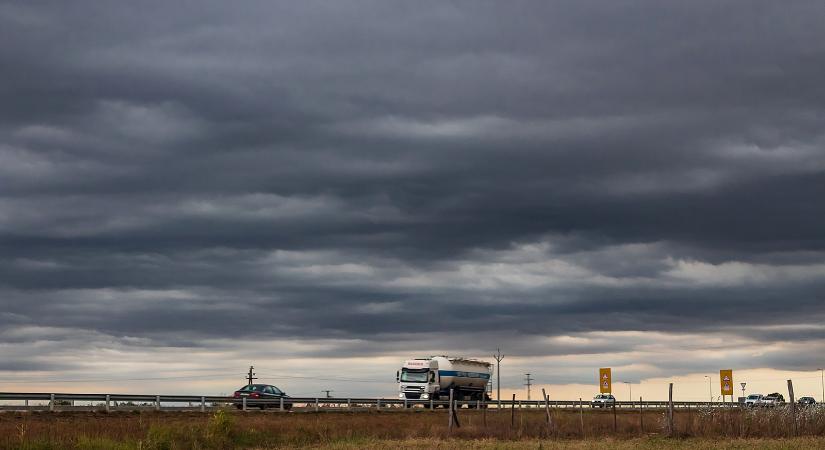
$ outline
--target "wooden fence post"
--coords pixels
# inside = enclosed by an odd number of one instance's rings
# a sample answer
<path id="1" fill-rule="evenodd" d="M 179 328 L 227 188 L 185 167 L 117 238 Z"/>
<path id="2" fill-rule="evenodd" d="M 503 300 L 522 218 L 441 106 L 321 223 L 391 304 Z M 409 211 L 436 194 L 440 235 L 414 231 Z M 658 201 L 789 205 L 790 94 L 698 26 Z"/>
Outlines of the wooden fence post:
<path id="1" fill-rule="evenodd" d="M 456 405 L 457 401 L 455 398 L 453 389 L 451 389 L 450 392 L 449 420 L 448 424 L 448 428 L 451 432 L 454 424 L 458 428 L 460 428 L 460 423 L 458 418 Z"/>
<path id="2" fill-rule="evenodd" d="M 612 403 L 613 421 L 613 428 L 614 434 L 617 430 L 617 417 L 616 406 L 616 402 L 615 399 Z"/>
<path id="3" fill-rule="evenodd" d="M 448 423 L 448 430 L 452 432 L 454 418 L 453 411 L 454 405 L 453 401 L 454 395 L 453 389 L 450 389 L 449 396 L 449 405 L 448 416 L 449 414 Z"/>
<path id="4" fill-rule="evenodd" d="M 579 401 L 580 420 L 580 424 L 581 434 L 583 438 L 585 434 L 584 432 L 584 428 L 583 409 L 583 405 L 582 398 L 580 398 Z"/>
<path id="5" fill-rule="evenodd" d="M 639 418 L 640 422 L 640 429 L 641 433 L 644 433 L 643 411 L 643 399 L 641 395 L 640 397 L 639 406 L 640 414 Z"/>
<path id="6" fill-rule="evenodd" d="M 542 390 L 542 394 L 544 398 L 546 418 L 547 425 L 549 431 L 552 431 L 552 422 L 549 405 L 549 395 L 545 393 L 545 389 L 543 387 Z"/>
<path id="7" fill-rule="evenodd" d="M 669 387 L 668 410 L 668 435 L 673 436 L 675 432 L 674 425 L 673 406 L 674 408 L 673 401 L 673 383 L 669 383 Z"/>
<path id="8" fill-rule="evenodd" d="M 788 379 L 787 382 L 789 395 L 791 414 L 792 424 L 792 428 L 793 436 L 797 435 L 796 407 L 793 387 L 792 380 Z"/>
<path id="9" fill-rule="evenodd" d="M 516 395 L 514 394 L 512 395 L 511 412 L 511 430 L 514 425 L 515 410 L 516 398 L 515 400 Z"/>

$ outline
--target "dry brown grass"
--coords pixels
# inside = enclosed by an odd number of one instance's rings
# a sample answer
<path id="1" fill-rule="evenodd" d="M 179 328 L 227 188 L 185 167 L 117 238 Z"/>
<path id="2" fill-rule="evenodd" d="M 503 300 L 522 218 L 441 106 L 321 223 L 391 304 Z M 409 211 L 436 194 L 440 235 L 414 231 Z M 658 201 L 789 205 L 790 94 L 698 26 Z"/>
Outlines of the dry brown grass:
<path id="1" fill-rule="evenodd" d="M 771 410 L 741 411 L 737 410 L 717 411 L 703 410 L 677 411 L 675 418 L 675 439 L 666 439 L 666 423 L 664 411 L 645 411 L 642 430 L 638 411 L 618 411 L 615 423 L 612 411 L 585 411 L 583 428 L 577 411 L 553 411 L 553 427 L 547 427 L 544 412 L 540 410 L 518 412 L 511 427 L 510 411 L 487 411 L 485 425 L 483 411 L 462 410 L 459 414 L 462 426 L 449 432 L 446 411 L 327 412 L 315 413 L 240 412 L 230 411 L 216 415 L 191 412 L 92 413 L 87 412 L 0 413 L 0 449 L 126 449 L 291 448 L 311 447 L 326 448 L 387 448 L 382 445 L 404 448 L 432 448 L 434 443 L 440 443 L 436 448 L 455 448 L 457 441 L 464 448 L 522 448 L 509 445 L 550 448 L 562 444 L 576 448 L 602 448 L 593 443 L 613 439 L 622 444 L 646 445 L 655 442 L 677 445 L 681 438 L 698 438 L 707 440 L 691 440 L 699 445 L 703 442 L 723 442 L 733 445 L 741 439 L 773 439 L 793 437 L 793 423 L 787 410 Z M 797 418 L 797 435 L 817 438 L 815 447 L 825 448 L 825 413 L 802 411 Z"/>
<path id="2" fill-rule="evenodd" d="M 451 450 L 520 450 L 525 449 L 558 450 L 678 450 L 682 449 L 697 450 L 751 450 L 755 449 L 774 450 L 807 450 L 825 447 L 825 438 L 806 438 L 782 439 L 744 439 L 714 440 L 693 438 L 686 439 L 643 438 L 623 439 L 604 438 L 597 440 L 579 440 L 575 441 L 543 440 L 510 441 L 490 440 L 452 440 L 414 439 L 399 441 L 369 441 L 349 443 L 337 443 L 314 446 L 310 448 L 322 450 L 379 450 L 386 449 L 411 450 L 428 449 Z"/>

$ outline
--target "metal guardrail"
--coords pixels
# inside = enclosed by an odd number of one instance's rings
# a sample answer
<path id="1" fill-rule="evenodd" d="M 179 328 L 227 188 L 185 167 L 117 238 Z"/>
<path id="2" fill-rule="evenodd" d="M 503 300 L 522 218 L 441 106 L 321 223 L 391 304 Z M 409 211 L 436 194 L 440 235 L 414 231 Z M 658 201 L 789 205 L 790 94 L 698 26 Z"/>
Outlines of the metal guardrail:
<path id="1" fill-rule="evenodd" d="M 246 410 L 262 406 L 283 411 L 294 407 L 315 410 L 333 410 L 367 408 L 382 409 L 420 407 L 430 408 L 447 407 L 450 401 L 445 400 L 427 400 L 372 398 L 352 398 L 290 397 L 282 399 L 252 399 L 246 400 L 223 396 L 162 395 L 112 394 L 30 393 L 0 393 L 0 401 L 23 401 L 24 405 L 0 405 L 0 410 L 41 409 L 57 410 L 70 409 L 91 409 L 99 410 L 147 408 L 173 410 L 205 410 L 219 407 L 236 406 Z M 578 408 L 601 409 L 597 406 L 591 406 L 591 401 L 567 400 L 552 400 L 548 402 L 541 400 L 493 400 L 488 402 L 474 401 L 456 401 L 457 407 L 478 408 L 543 408 L 547 406 L 551 408 Z M 616 409 L 651 409 L 668 408 L 668 401 L 615 401 Z M 701 407 L 710 408 L 728 408 L 745 406 L 740 403 L 686 401 L 673 401 L 673 408 Z M 74 406 L 74 402 L 87 402 L 91 405 Z M 32 401 L 40 404 L 30 405 Z M 608 410 L 613 405 L 607 405 Z"/>

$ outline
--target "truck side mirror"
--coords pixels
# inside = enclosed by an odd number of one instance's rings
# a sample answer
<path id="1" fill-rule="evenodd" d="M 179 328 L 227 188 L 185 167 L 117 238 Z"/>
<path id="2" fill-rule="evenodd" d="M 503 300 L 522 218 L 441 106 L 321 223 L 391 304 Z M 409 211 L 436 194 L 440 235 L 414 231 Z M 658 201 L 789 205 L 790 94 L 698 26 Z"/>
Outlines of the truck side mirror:
<path id="1" fill-rule="evenodd" d="M 400 381 L 400 375 L 398 370 L 396 373 L 396 380 L 397 382 Z"/>
<path id="2" fill-rule="evenodd" d="M 435 382 L 436 378 L 436 374 L 433 370 L 433 372 L 430 372 L 430 382 L 433 383 Z"/>

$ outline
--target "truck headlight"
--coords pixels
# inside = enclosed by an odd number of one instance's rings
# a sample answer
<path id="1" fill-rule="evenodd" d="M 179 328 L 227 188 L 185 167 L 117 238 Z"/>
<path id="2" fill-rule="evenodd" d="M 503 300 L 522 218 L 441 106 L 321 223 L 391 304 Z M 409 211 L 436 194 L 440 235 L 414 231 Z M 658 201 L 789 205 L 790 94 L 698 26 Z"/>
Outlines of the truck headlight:
<path id="1" fill-rule="evenodd" d="M 429 394 L 425 393 L 421 395 L 421 399 L 429 399 Z"/>
<path id="2" fill-rule="evenodd" d="M 399 398 L 403 398 L 401 399 L 405 398 L 405 394 L 402 392 L 400 393 L 399 394 Z"/>

